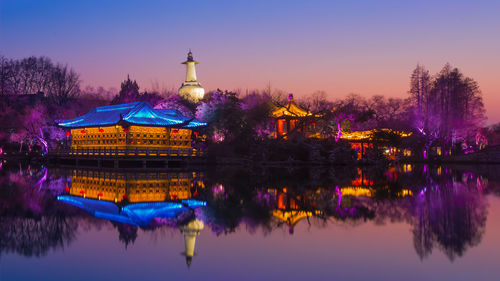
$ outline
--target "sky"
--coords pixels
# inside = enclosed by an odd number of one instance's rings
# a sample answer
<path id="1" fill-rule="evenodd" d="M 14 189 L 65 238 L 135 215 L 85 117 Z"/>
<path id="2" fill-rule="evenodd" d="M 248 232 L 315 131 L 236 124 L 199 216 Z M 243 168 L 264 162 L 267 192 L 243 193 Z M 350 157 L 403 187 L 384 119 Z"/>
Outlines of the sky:
<path id="1" fill-rule="evenodd" d="M 500 64 L 500 1 L 438 1 L 364 0 L 354 1 L 274 1 L 202 1 L 144 1 L 78 0 L 66 1 L 0 0 L 0 54 L 9 58 L 21 58 L 29 56 L 46 56 L 57 62 L 69 65 L 81 75 L 82 85 L 113 87 L 118 88 L 127 75 L 136 80 L 142 89 L 177 89 L 185 79 L 185 66 L 179 63 L 185 60 L 189 48 L 200 63 L 197 67 L 198 80 L 206 90 L 223 89 L 244 91 L 271 87 L 302 97 L 317 91 L 325 91 L 330 99 L 342 98 L 351 93 L 368 97 L 376 94 L 391 97 L 408 97 L 409 77 L 418 62 L 423 65 L 432 73 L 436 73 L 448 62 L 479 83 L 487 112 L 488 124 L 500 122 L 500 80 L 498 68 Z"/>

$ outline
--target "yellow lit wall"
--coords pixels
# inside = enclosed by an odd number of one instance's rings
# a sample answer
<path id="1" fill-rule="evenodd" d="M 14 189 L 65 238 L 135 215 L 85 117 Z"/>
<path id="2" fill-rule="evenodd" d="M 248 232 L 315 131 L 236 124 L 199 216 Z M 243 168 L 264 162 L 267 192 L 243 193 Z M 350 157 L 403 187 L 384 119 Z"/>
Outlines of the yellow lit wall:
<path id="1" fill-rule="evenodd" d="M 134 203 L 139 202 L 149 202 L 162 201 L 176 199 L 188 199 L 192 197 L 191 188 L 194 186 L 193 181 L 189 174 L 179 177 L 174 174 L 170 175 L 164 175 L 160 178 L 154 177 L 149 178 L 145 177 L 140 177 L 137 179 L 126 179 L 123 173 L 119 173 L 101 174 L 96 172 L 92 173 L 82 173 L 75 171 L 71 177 L 71 186 L 69 193 L 72 195 L 101 200 L 110 201 L 117 203 L 126 199 L 130 202 Z"/>
<path id="2" fill-rule="evenodd" d="M 131 126 L 125 130 L 121 125 L 116 126 L 98 127 L 74 129 L 71 130 L 72 140 L 71 148 L 127 148 L 143 148 L 147 147 L 152 148 L 191 148 L 191 129 L 182 129 L 158 127 Z"/>

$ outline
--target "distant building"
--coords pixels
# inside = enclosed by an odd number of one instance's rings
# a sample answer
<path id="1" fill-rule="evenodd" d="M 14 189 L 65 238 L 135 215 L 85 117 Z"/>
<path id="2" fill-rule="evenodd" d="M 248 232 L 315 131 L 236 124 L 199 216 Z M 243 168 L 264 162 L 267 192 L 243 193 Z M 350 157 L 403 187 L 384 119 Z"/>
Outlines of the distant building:
<path id="1" fill-rule="evenodd" d="M 197 80 L 195 65 L 200 63 L 195 61 L 191 51 L 189 51 L 188 56 L 186 61 L 181 63 L 186 65 L 186 79 L 182 84 L 178 91 L 179 95 L 188 99 L 195 101 L 195 102 L 203 98 L 205 92 L 203 87 L 201 85 Z"/>
<path id="2" fill-rule="evenodd" d="M 71 138 L 71 148 L 76 149 L 131 149 L 139 148 L 158 149 L 165 148 L 184 149 L 192 147 L 192 139 L 198 137 L 198 130 L 207 124 L 195 119 L 184 116 L 176 110 L 170 109 L 154 109 L 146 102 L 135 102 L 125 104 L 97 107 L 85 114 L 76 118 L 56 122 L 61 127 L 69 130 L 66 135 Z"/>
<path id="3" fill-rule="evenodd" d="M 412 151 L 407 148 L 399 149 L 394 145 L 395 139 L 405 139 L 413 134 L 410 132 L 397 131 L 385 128 L 377 129 L 363 131 L 345 132 L 341 134 L 341 139 L 348 141 L 357 154 L 357 158 L 360 159 L 364 157 L 367 150 L 377 147 L 383 150 L 387 158 L 393 160 L 400 156 L 408 157 L 412 155 Z"/>
<path id="4" fill-rule="evenodd" d="M 302 108 L 296 104 L 293 98 L 293 94 L 289 94 L 288 101 L 284 106 L 276 106 L 272 112 L 271 115 L 274 120 L 274 130 L 272 134 L 273 138 L 286 138 L 293 134 L 302 134 L 307 137 L 312 137 L 311 133 L 314 129 L 316 125 L 315 120 L 318 116 L 309 111 Z"/>
<path id="5" fill-rule="evenodd" d="M 293 135 L 300 135 L 307 138 L 312 138 L 323 139 L 329 137 L 322 134 L 316 129 L 317 121 L 321 119 L 322 115 L 316 114 L 302 108 L 295 102 L 292 94 L 289 94 L 288 101 L 285 105 L 281 106 L 274 105 L 274 109 L 271 113 L 271 116 L 274 120 L 274 129 L 271 135 L 273 138 L 286 139 Z M 351 147 L 356 151 L 358 160 L 363 158 L 367 150 L 374 148 L 374 145 L 380 148 L 383 148 L 385 153 L 388 158 L 393 159 L 398 155 L 411 156 L 411 151 L 408 149 L 399 150 L 395 147 L 391 145 L 391 137 L 396 138 L 405 138 L 411 135 L 411 133 L 382 128 L 378 129 L 364 131 L 342 132 L 339 138 L 350 143 Z M 376 136 L 385 135 L 386 139 L 377 138 Z"/>

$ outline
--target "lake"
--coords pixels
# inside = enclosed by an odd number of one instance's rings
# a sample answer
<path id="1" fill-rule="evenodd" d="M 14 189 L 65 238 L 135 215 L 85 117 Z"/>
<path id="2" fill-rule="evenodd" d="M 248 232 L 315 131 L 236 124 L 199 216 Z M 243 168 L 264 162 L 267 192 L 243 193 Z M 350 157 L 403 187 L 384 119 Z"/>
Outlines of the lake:
<path id="1" fill-rule="evenodd" d="M 253 168 L 219 167 L 206 170 L 144 170 L 140 171 L 52 168 L 21 165 L 3 162 L 0 171 L 0 280 L 272 280 L 500 280 L 500 166 L 460 166 L 400 164 L 392 167 L 272 168 Z"/>

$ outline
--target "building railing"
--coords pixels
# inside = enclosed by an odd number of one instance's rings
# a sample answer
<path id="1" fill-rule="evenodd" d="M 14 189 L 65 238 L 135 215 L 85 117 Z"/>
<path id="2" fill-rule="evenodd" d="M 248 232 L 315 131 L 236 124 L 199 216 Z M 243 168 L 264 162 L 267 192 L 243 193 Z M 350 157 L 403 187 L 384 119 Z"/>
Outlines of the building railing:
<path id="1" fill-rule="evenodd" d="M 51 154 L 61 156 L 92 156 L 101 157 L 105 156 L 110 157 L 180 157 L 200 157 L 204 154 L 199 150 L 191 148 L 62 148 L 51 152 Z"/>

